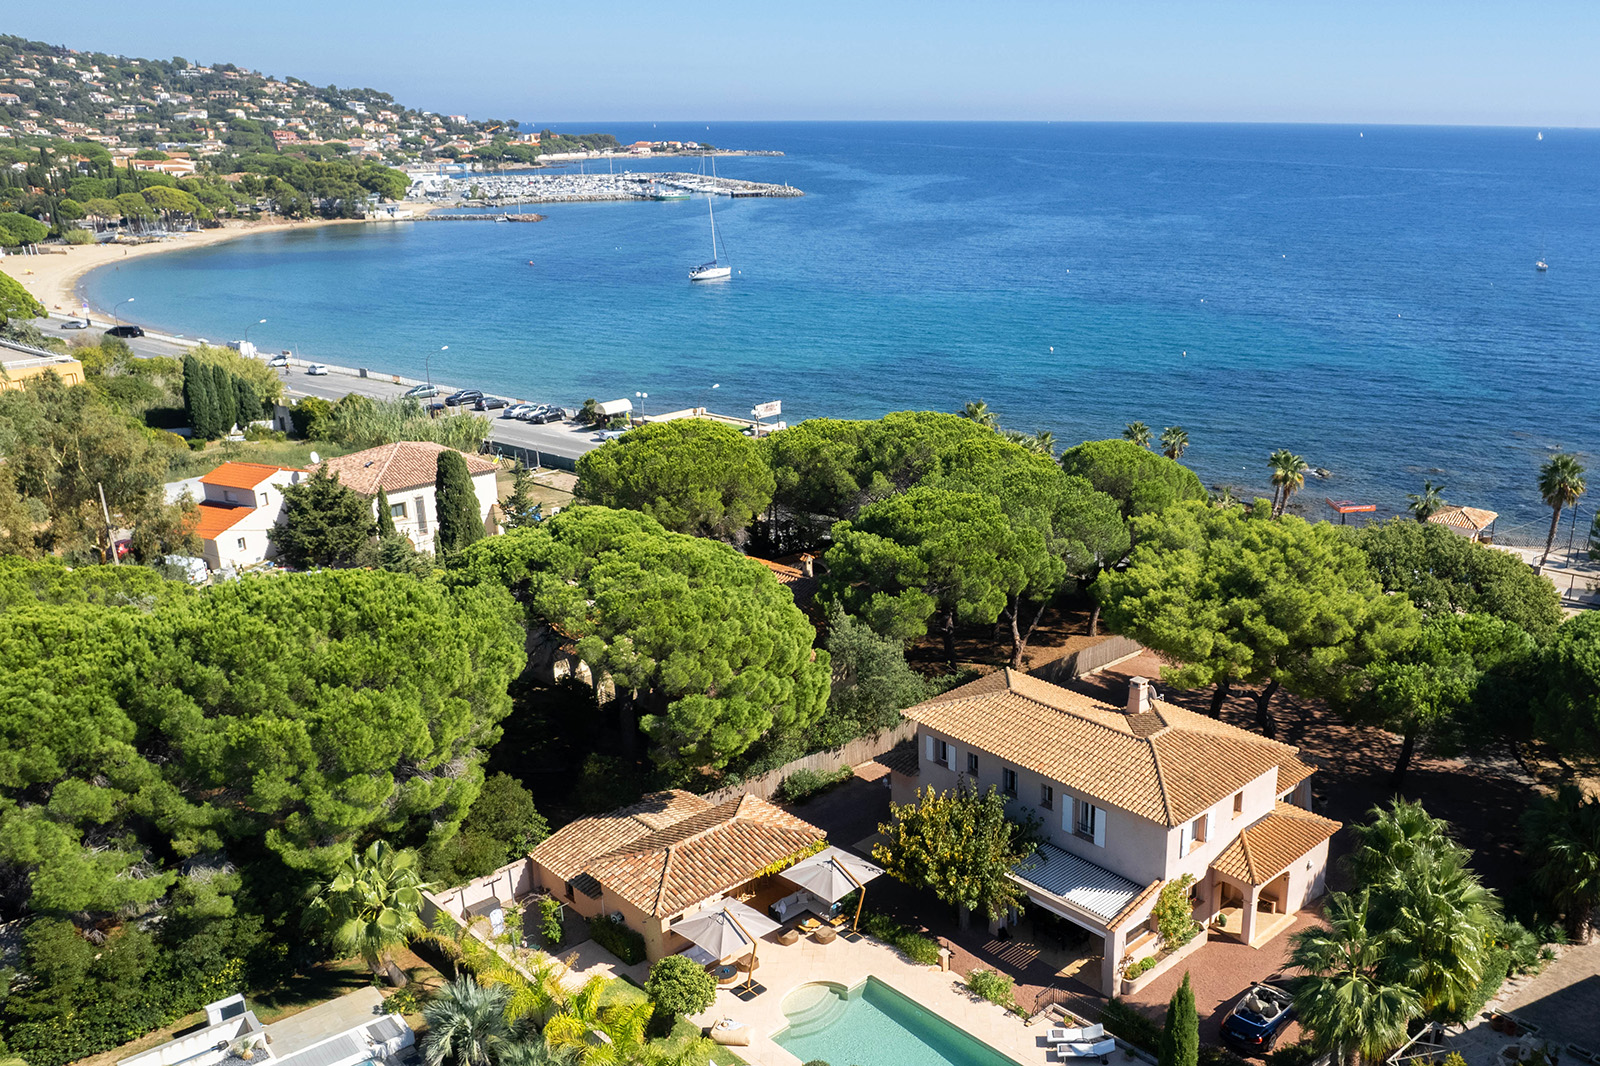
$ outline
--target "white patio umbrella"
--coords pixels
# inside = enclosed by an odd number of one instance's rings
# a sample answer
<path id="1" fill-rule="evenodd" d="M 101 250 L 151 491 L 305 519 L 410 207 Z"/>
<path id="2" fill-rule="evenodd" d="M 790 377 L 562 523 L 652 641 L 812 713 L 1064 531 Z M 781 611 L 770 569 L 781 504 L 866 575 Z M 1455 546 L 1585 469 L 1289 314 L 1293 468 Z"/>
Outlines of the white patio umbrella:
<path id="1" fill-rule="evenodd" d="M 853 891 L 861 892 L 853 925 L 857 927 L 864 902 L 864 884 L 885 873 L 881 868 L 866 860 L 835 847 L 830 847 L 780 873 L 782 877 L 831 903 L 836 902 Z"/>
<path id="2" fill-rule="evenodd" d="M 779 929 L 780 925 L 745 904 L 726 899 L 719 905 L 672 927 L 674 931 L 692 942 L 718 960 L 750 951 L 750 982 L 753 987 L 758 938 Z"/>

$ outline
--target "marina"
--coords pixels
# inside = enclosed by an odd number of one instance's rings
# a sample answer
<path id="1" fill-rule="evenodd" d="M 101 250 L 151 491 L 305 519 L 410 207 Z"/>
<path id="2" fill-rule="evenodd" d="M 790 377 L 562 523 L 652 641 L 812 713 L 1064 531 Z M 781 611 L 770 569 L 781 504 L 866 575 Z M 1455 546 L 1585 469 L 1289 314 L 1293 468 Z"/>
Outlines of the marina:
<path id="1" fill-rule="evenodd" d="M 523 204 L 628 201 L 674 200 L 696 195 L 736 198 L 792 198 L 804 196 L 803 190 L 788 185 L 682 172 L 613 174 L 552 174 L 518 173 L 475 175 L 466 178 L 431 174 L 415 178 L 407 199 L 471 208 L 494 207 Z"/>

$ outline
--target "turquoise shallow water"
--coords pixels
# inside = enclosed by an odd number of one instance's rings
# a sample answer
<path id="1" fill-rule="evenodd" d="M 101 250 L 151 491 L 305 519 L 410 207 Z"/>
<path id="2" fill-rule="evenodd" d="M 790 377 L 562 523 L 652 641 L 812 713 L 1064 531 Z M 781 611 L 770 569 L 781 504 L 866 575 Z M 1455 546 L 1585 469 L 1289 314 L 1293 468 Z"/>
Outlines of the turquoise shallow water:
<path id="1" fill-rule="evenodd" d="M 430 351 L 435 377 L 566 404 L 649 392 L 648 411 L 704 403 L 733 413 L 778 398 L 787 417 L 872 416 L 908 406 L 951 410 L 980 395 L 1015 429 L 1051 429 L 1062 443 L 1115 434 L 1129 420 L 1188 428 L 1191 463 L 1208 483 L 1266 493 L 1265 454 L 1289 446 L 1335 477 L 1308 483 L 1305 500 L 1344 496 L 1398 510 L 1426 476 L 1444 483 L 1448 500 L 1492 508 L 1537 533 L 1536 467 L 1555 446 L 1600 454 L 1600 132 L 1491 129 L 1127 125 L 805 123 L 616 128 L 619 138 L 700 136 L 723 145 L 780 148 L 786 157 L 719 160 L 721 173 L 796 184 L 804 199 L 720 202 L 717 217 L 739 273 L 729 284 L 690 285 L 685 271 L 706 257 L 703 202 L 549 205 L 539 225 L 413 223 L 267 235 L 111 267 L 87 278 L 87 294 L 103 307 L 133 295 L 139 321 L 209 338 L 235 337 L 260 317 L 251 339 L 333 361 L 419 374 Z"/>
<path id="2" fill-rule="evenodd" d="M 805 985 L 791 993 L 783 1005 L 791 1023 L 774 1041 L 802 1061 L 822 1060 L 835 1066 L 1015 1066 L 1010 1059 L 955 1027 L 881 982 L 869 977 L 863 986 L 847 992 L 825 985 Z"/>

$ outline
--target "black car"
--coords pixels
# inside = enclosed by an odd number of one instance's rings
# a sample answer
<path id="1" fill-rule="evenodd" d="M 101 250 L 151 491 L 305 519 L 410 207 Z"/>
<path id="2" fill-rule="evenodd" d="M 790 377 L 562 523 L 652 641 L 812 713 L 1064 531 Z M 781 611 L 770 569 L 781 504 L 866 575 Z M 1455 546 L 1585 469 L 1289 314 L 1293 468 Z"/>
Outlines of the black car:
<path id="1" fill-rule="evenodd" d="M 480 402 L 484 399 L 484 394 L 479 390 L 462 390 L 447 396 L 443 402 L 448 406 L 470 406 Z"/>
<path id="2" fill-rule="evenodd" d="M 137 325 L 125 324 L 119 324 L 105 331 L 106 336 L 122 338 L 136 338 L 145 336 L 145 331 Z"/>
<path id="3" fill-rule="evenodd" d="M 544 424 L 564 420 L 564 412 L 559 408 L 552 407 L 536 413 L 528 417 L 526 421 L 536 424 Z"/>
<path id="4" fill-rule="evenodd" d="M 478 411 L 485 411 L 505 408 L 508 402 L 502 398 L 489 396 L 491 397 L 481 397 L 474 406 L 474 409 Z"/>
<path id="5" fill-rule="evenodd" d="M 1285 1027 L 1294 1015 L 1292 995 L 1287 990 L 1259 983 L 1252 986 L 1227 1014 L 1221 1025 L 1222 1042 L 1234 1050 L 1247 1055 L 1265 1056 L 1273 1050 Z"/>

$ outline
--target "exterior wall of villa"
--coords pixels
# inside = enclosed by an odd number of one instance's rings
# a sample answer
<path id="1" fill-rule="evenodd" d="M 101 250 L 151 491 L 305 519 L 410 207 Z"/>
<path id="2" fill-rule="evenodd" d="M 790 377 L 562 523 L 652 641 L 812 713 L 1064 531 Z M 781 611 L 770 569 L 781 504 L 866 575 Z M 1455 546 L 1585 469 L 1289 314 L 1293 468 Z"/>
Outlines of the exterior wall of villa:
<path id="1" fill-rule="evenodd" d="M 1192 840 L 1194 823 L 1199 816 L 1183 825 L 1164 830 L 1165 861 L 1163 869 L 1155 875 L 1164 881 L 1190 874 L 1198 882 L 1204 880 L 1210 865 L 1225 848 L 1238 837 L 1241 831 L 1273 812 L 1276 799 L 1277 770 L 1273 769 L 1247 784 L 1242 790 L 1242 811 L 1235 816 L 1233 796 L 1225 797 L 1206 812 L 1206 840 L 1197 844 L 1190 843 L 1186 853 L 1181 846 Z"/>

